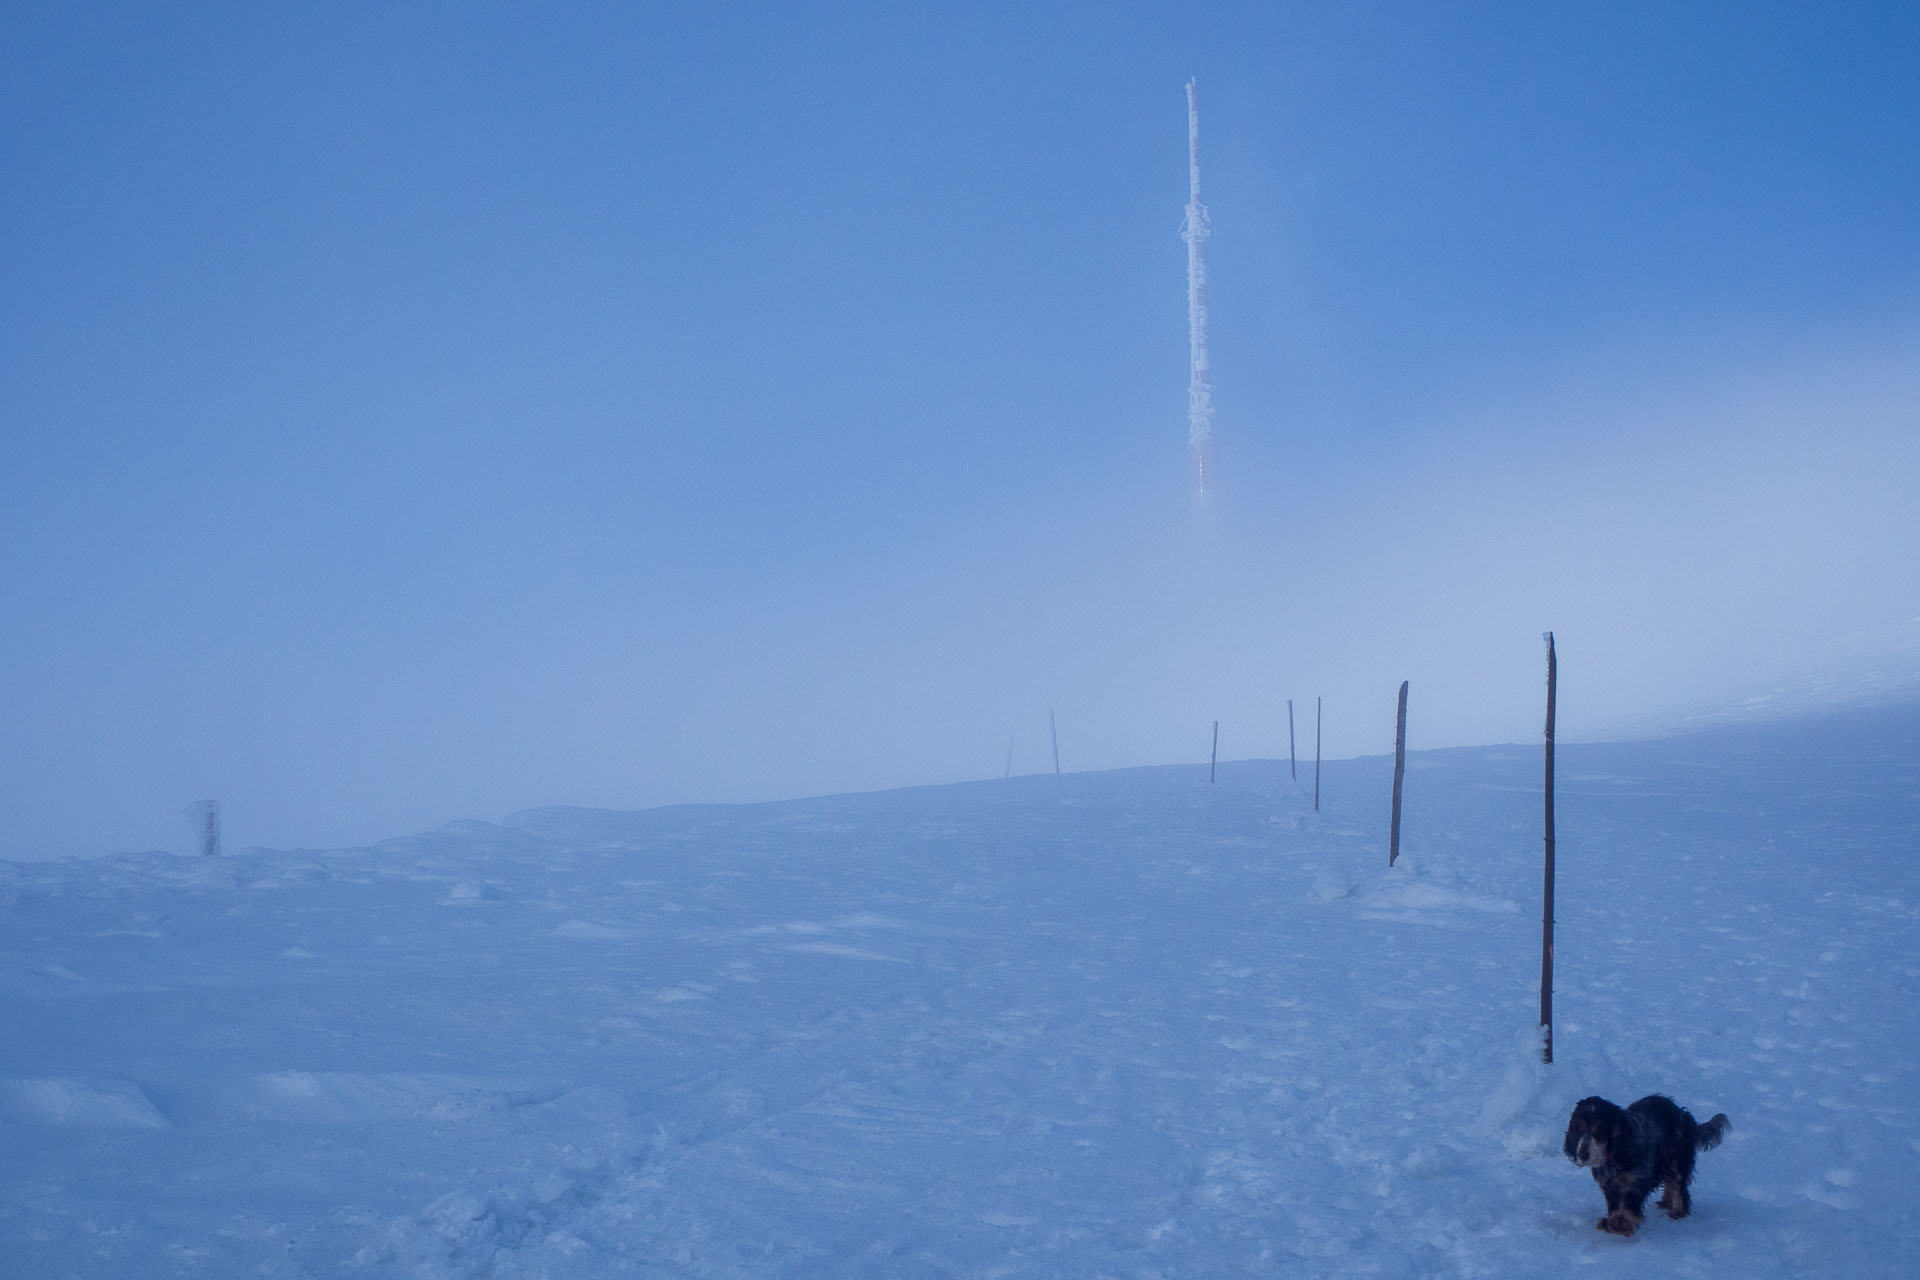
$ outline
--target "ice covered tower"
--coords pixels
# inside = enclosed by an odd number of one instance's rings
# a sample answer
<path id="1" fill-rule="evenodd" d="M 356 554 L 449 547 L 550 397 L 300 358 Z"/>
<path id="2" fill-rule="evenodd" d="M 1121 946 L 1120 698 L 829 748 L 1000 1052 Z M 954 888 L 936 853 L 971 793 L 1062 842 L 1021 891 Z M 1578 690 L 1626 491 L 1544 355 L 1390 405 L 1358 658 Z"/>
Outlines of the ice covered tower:
<path id="1" fill-rule="evenodd" d="M 1190 342 L 1189 451 L 1192 482 L 1196 496 L 1206 497 L 1214 488 L 1213 410 L 1208 349 L 1206 272 L 1204 246 L 1211 233 L 1210 219 L 1200 197 L 1196 80 L 1190 80 L 1186 87 L 1189 123 L 1189 161 L 1190 195 L 1181 232 L 1188 249 L 1188 307 Z"/>

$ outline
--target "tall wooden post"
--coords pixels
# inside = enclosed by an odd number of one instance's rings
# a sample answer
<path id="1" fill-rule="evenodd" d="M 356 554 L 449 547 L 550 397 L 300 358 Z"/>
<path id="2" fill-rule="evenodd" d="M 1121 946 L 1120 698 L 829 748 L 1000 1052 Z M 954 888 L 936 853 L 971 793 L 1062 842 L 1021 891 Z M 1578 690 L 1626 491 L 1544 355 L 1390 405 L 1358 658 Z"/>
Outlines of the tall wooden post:
<path id="1" fill-rule="evenodd" d="M 1551 1064 L 1553 1058 L 1552 1023 L 1552 989 L 1554 946 L 1555 844 L 1554 757 L 1557 668 L 1553 634 L 1549 631 L 1545 636 L 1547 647 L 1547 706 L 1545 728 L 1544 829 L 1544 876 L 1540 1016 L 1543 1033 L 1544 1062 Z"/>
<path id="2" fill-rule="evenodd" d="M 1321 698 L 1316 696 L 1316 750 L 1314 776 L 1314 809 L 1317 814 L 1320 804 L 1321 744 Z"/>
<path id="3" fill-rule="evenodd" d="M 1211 784 L 1216 780 L 1218 737 L 1219 722 L 1216 718 L 1213 722 L 1212 747 L 1210 762 L 1209 780 Z"/>
<path id="4" fill-rule="evenodd" d="M 1403 681 L 1399 691 L 1396 736 L 1395 766 L 1393 783 L 1390 832 L 1390 868 L 1395 864 L 1399 850 L 1402 807 L 1402 793 L 1405 768 L 1405 740 L 1408 697 L 1408 682 Z"/>
<path id="5" fill-rule="evenodd" d="M 1297 770 L 1295 746 L 1294 713 L 1293 699 L 1287 699 L 1289 730 L 1289 748 L 1290 778 L 1297 781 Z"/>
<path id="6" fill-rule="evenodd" d="M 1057 731 L 1054 711 L 1050 707 L 1049 714 L 1049 721 L 1050 735 L 1055 772 L 1058 776 L 1061 772 L 1058 748 Z"/>

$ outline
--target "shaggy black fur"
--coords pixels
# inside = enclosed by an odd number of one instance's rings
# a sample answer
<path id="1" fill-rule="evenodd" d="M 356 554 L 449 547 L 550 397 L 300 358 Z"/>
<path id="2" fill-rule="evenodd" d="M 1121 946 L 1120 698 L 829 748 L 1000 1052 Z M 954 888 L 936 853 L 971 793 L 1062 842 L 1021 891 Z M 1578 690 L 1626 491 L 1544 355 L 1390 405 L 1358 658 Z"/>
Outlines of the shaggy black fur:
<path id="1" fill-rule="evenodd" d="M 1689 1189 L 1697 1151 L 1717 1146 L 1731 1126 L 1725 1114 L 1717 1114 L 1705 1124 L 1696 1123 L 1692 1115 L 1665 1096 L 1650 1094 L 1624 1109 L 1598 1096 L 1583 1099 L 1573 1109 L 1563 1143 L 1563 1153 L 1578 1166 L 1588 1167 L 1606 1197 L 1607 1215 L 1596 1222 L 1598 1229 L 1631 1237 L 1642 1222 L 1644 1200 L 1657 1184 L 1666 1186 L 1658 1206 L 1675 1219 L 1686 1217 L 1691 1207 Z"/>

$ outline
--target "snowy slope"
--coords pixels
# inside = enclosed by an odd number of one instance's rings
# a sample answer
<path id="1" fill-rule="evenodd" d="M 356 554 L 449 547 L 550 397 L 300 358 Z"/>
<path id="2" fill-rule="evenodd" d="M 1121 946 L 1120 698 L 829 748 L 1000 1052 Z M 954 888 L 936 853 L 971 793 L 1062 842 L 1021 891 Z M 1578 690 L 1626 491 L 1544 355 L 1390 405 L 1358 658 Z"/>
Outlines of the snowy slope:
<path id="1" fill-rule="evenodd" d="M 1494 748 L 1417 754 L 1409 763 L 1402 865 L 1384 867 L 1390 760 L 1330 764 L 1321 814 L 1283 762 L 1171 768 L 1007 781 L 768 805 L 612 813 L 554 810 L 341 852 L 0 864 L 0 1272 L 10 1276 L 1540 1276 L 1579 1266 L 1596 1275 L 1903 1276 L 1920 1272 L 1920 1020 L 1911 998 L 1920 968 L 1920 713 L 1878 712 L 1652 743 L 1561 748 L 1557 1064 L 1535 1061 L 1540 858 L 1538 749 Z M 1571 1102 L 1594 1091 L 1624 1102 L 1654 1089 L 1735 1124 L 1727 1145 L 1702 1157 L 1691 1220 L 1652 1218 L 1630 1242 L 1595 1232 L 1600 1193 L 1557 1152 Z"/>

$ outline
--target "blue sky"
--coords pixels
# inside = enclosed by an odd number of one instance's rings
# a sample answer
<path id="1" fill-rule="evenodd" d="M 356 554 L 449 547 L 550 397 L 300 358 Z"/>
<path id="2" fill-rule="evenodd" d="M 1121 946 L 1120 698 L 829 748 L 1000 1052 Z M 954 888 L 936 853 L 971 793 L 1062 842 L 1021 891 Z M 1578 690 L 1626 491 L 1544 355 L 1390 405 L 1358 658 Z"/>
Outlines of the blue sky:
<path id="1" fill-rule="evenodd" d="M 14 5 L 0 48 L 0 696 L 0 858 L 190 845 L 183 805 L 218 795 L 233 844 L 345 844 L 550 802 L 636 807 L 962 779 L 1044 768 L 1050 706 L 1069 769 L 1203 758 L 1215 716 L 1227 757 L 1285 754 L 1285 699 L 1327 698 L 1330 754 L 1386 749 L 1398 681 L 1411 679 L 1414 746 L 1525 739 L 1537 733 L 1542 629 L 1560 637 L 1564 732 L 1659 724 L 1773 688 L 1916 675 L 1915 426 L 1920 417 L 1920 12 L 1903 4 L 1388 5 L 609 5 Z M 1199 77 L 1222 494 L 1196 513 L 1185 489 L 1184 81 Z"/>

